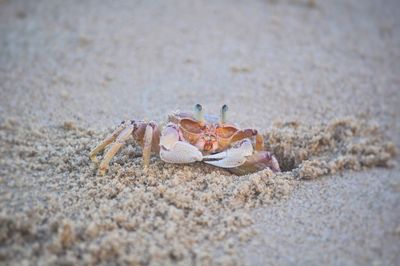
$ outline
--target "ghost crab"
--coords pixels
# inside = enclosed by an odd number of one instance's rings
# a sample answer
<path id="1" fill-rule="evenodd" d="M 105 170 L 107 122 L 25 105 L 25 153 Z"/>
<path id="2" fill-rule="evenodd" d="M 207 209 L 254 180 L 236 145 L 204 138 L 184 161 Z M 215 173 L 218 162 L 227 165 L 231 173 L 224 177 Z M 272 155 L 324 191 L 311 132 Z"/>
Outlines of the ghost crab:
<path id="1" fill-rule="evenodd" d="M 240 175 L 255 172 L 267 168 L 275 172 L 280 171 L 278 161 L 270 152 L 264 151 L 264 138 L 254 129 L 240 129 L 237 125 L 227 122 L 226 118 L 228 109 L 227 105 L 222 106 L 220 116 L 204 115 L 202 105 L 196 104 L 194 113 L 188 113 L 177 111 L 168 116 L 168 123 L 164 126 L 159 126 L 154 121 L 129 120 L 123 121 L 110 136 L 105 139 L 89 153 L 92 161 L 97 162 L 96 155 L 110 144 L 113 143 L 111 147 L 106 153 L 99 166 L 99 173 L 103 176 L 109 167 L 109 162 L 131 136 L 140 144 L 143 150 L 142 155 L 144 168 L 148 168 L 151 152 L 158 153 L 162 161 L 169 163 L 191 163 L 199 161 L 226 169 L 233 173 Z"/>

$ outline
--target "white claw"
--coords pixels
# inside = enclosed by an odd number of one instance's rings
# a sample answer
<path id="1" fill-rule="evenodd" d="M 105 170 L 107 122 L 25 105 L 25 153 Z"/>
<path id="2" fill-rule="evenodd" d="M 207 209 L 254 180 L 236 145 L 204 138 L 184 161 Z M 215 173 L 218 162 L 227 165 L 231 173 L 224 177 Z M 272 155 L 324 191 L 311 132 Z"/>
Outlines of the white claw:
<path id="1" fill-rule="evenodd" d="M 168 150 L 172 149 L 173 145 L 175 145 L 175 143 L 179 141 L 179 134 L 177 130 L 173 127 L 169 126 L 166 126 L 162 132 L 160 140 L 160 146 L 164 147 Z"/>
<path id="2" fill-rule="evenodd" d="M 244 157 L 228 157 L 221 160 L 215 161 L 204 161 L 205 163 L 213 165 L 218 167 L 225 168 L 230 168 L 237 167 L 243 164 L 247 159 Z"/>
<path id="3" fill-rule="evenodd" d="M 253 155 L 253 146 L 249 140 L 244 140 L 238 144 L 238 146 L 229 149 L 223 152 L 211 155 L 205 156 L 203 158 L 204 160 L 208 160 L 212 159 L 212 161 L 204 161 L 204 162 L 218 167 L 225 168 L 230 168 L 237 167 L 241 165 L 246 162 L 248 156 Z M 220 160 L 214 160 L 216 159 L 222 159 Z"/>
<path id="4" fill-rule="evenodd" d="M 201 161 L 203 158 L 202 153 L 194 146 L 186 142 L 179 141 L 179 134 L 175 127 L 167 126 L 163 131 L 160 140 L 160 158 L 164 161 L 168 163 L 191 163 L 197 161 Z"/>
<path id="5" fill-rule="evenodd" d="M 160 158 L 164 161 L 168 163 L 191 163 L 197 161 L 201 161 L 203 158 L 202 153 L 194 146 L 188 143 L 180 141 L 178 141 L 168 150 L 162 146 L 160 152 Z"/>

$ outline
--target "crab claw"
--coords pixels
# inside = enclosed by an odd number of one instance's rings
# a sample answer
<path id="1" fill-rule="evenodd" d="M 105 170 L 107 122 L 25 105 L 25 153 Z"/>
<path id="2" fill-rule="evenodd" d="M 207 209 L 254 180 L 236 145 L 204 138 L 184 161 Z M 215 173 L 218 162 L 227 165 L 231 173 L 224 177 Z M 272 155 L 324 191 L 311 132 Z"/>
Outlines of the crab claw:
<path id="1" fill-rule="evenodd" d="M 227 169 L 232 173 L 233 173 L 237 175 L 243 175 L 260 171 L 264 169 L 269 168 L 274 172 L 279 172 L 281 171 L 277 160 L 274 155 L 273 156 L 270 152 L 264 151 L 258 151 L 260 152 L 255 152 L 254 154 L 247 158 L 246 162 L 241 165 L 237 167 Z"/>
<path id="2" fill-rule="evenodd" d="M 161 135 L 160 142 L 160 157 L 164 162 L 171 163 L 190 163 L 203 160 L 202 153 L 194 146 L 188 143 L 179 140 L 179 134 L 177 129 L 172 125 L 167 125 L 163 131 Z"/>
<path id="3" fill-rule="evenodd" d="M 218 167 L 225 168 L 229 171 L 235 174 L 240 175 L 248 174 L 268 168 L 275 172 L 280 172 L 279 164 L 275 157 L 271 153 L 264 151 L 257 151 L 253 154 L 253 147 L 250 140 L 246 139 L 241 141 L 233 147 L 223 152 L 203 157 L 204 162 Z"/>

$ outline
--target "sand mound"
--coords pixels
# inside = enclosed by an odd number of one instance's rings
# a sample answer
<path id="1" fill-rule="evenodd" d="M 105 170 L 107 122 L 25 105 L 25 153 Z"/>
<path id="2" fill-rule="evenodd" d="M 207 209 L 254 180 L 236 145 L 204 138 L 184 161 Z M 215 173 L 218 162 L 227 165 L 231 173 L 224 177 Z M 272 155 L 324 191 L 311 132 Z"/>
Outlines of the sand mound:
<path id="1" fill-rule="evenodd" d="M 377 127 L 349 119 L 314 126 L 304 125 L 296 122 L 279 124 L 265 134 L 266 147 L 275 153 L 284 171 L 276 175 L 268 170 L 245 176 L 236 176 L 201 163 L 186 166 L 166 164 L 156 157 L 152 158 L 151 167 L 146 171 L 142 170 L 140 152 L 133 141 L 113 160 L 109 174 L 103 177 L 96 175 L 96 166 L 88 160 L 89 150 L 109 132 L 98 133 L 76 127 L 73 123 L 51 128 L 31 128 L 20 125 L 18 121 L 8 120 L 0 125 L 0 158 L 2 182 L 0 186 L 1 211 L 0 216 L 0 259 L 12 263 L 32 262 L 30 263 L 74 265 L 78 263 L 93 264 L 110 262 L 128 264 L 213 264 L 217 263 L 228 264 L 240 261 L 236 250 L 256 233 L 252 228 L 251 209 L 287 197 L 300 180 L 315 178 L 347 169 L 357 170 L 375 166 L 391 167 L 395 149 L 394 144 L 385 140 Z"/>
<path id="2" fill-rule="evenodd" d="M 385 141 L 377 125 L 370 125 L 365 122 L 360 122 L 350 119 L 334 120 L 325 125 L 317 125 L 313 126 L 301 125 L 296 122 L 278 124 L 272 131 L 267 133 L 267 149 L 271 150 L 277 157 L 284 172 L 285 171 L 292 171 L 294 177 L 302 179 L 313 179 L 326 174 L 333 174 L 346 169 L 359 170 L 364 168 L 377 166 L 386 167 L 391 167 L 393 163 L 390 159 L 395 156 L 396 150 L 395 144 L 389 141 Z"/>

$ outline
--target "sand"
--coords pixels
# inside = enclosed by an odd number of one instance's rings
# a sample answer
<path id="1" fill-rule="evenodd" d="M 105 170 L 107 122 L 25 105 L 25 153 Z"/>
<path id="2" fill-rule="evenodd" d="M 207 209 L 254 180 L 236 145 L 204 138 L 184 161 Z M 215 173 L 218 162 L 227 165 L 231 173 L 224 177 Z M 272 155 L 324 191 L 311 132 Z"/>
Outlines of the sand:
<path id="1" fill-rule="evenodd" d="M 399 131 L 400 39 L 399 29 L 400 5 L 395 1 L 375 2 L 313 1 L 197 2 L 174 1 L 166 3 L 122 2 L 117 3 L 37 1 L 0 1 L 0 8 L 0 209 L 0 260 L 6 264 L 44 264 L 48 265 L 115 264 L 286 265 L 334 264 L 347 265 L 397 265 L 400 261 L 400 181 L 397 151 L 400 141 Z M 164 121 L 168 113 L 177 109 L 188 110 L 199 101 L 209 113 L 217 113 L 220 106 L 226 102 L 230 107 L 229 117 L 244 127 L 257 127 L 266 139 L 265 146 L 276 155 L 284 171 L 278 175 L 266 170 L 241 177 L 200 163 L 185 166 L 166 164 L 153 155 L 148 172 L 141 168 L 141 150 L 133 140 L 114 158 L 107 176 L 97 176 L 97 166 L 88 159 L 88 152 L 122 120 L 140 118 Z"/>

